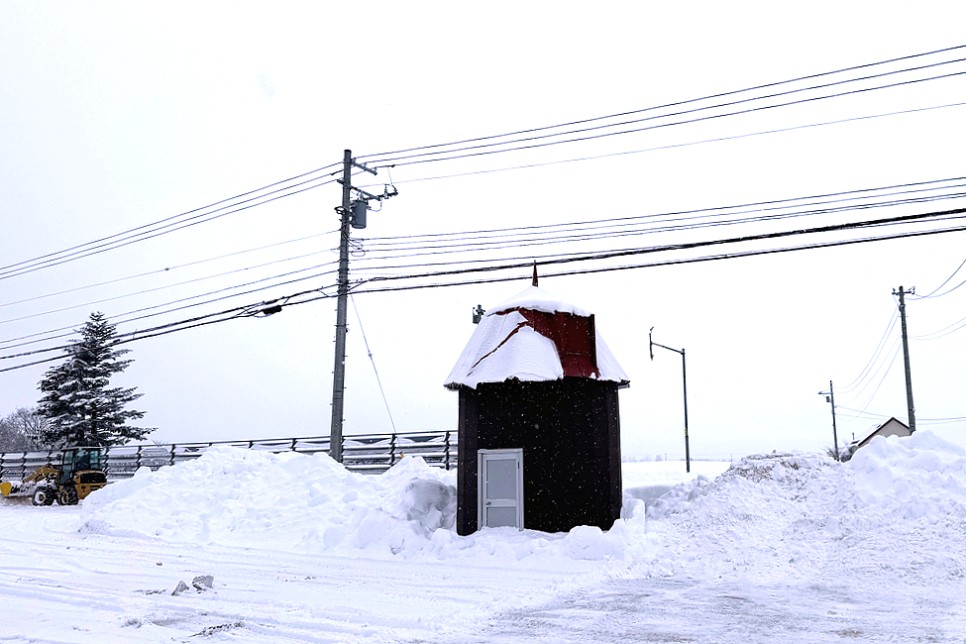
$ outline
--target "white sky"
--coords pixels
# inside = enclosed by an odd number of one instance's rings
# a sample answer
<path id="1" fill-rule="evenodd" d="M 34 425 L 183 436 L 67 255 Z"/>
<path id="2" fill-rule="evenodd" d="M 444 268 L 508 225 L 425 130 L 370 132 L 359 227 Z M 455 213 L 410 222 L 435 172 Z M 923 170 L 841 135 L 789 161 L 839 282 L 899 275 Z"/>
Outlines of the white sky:
<path id="1" fill-rule="evenodd" d="M 961 3 L 809 3 L 796 10 L 770 3 L 594 3 L 494 3 L 481 10 L 445 3 L 410 5 L 376 2 L 345 9 L 323 3 L 6 3 L 0 5 L 0 261 L 4 267 L 172 216 L 340 160 L 345 147 L 360 155 L 592 118 L 963 44 Z M 820 449 L 831 442 L 829 405 L 815 393 L 835 380 L 839 405 L 906 419 L 901 357 L 860 391 L 844 391 L 869 362 L 895 308 L 892 290 L 902 284 L 924 294 L 939 286 L 966 257 L 962 232 L 953 234 L 787 254 L 570 277 L 545 277 L 540 284 L 597 316 L 598 327 L 632 383 L 621 395 L 625 453 L 683 455 L 680 358 L 662 349 L 649 361 L 647 330 L 663 345 L 686 348 L 692 456 L 719 457 L 776 449 Z M 966 81 L 961 77 L 581 144 L 394 169 L 398 191 L 355 237 L 371 238 L 565 223 L 729 205 L 962 176 L 963 106 L 589 161 L 431 181 L 416 179 L 633 150 L 966 101 Z M 243 319 L 130 344 L 134 360 L 122 383 L 139 387 L 153 438 L 162 442 L 328 434 L 335 304 L 326 300 L 287 309 L 268 319 Z M 120 314 L 334 260 L 332 234 L 189 268 L 185 264 L 249 248 L 334 231 L 341 190 L 335 184 L 62 266 L 0 280 L 0 355 L 41 348 L 42 343 L 13 348 L 15 338 L 81 324 L 92 310 Z M 530 271 L 521 269 L 518 282 L 361 295 L 354 298 L 398 430 L 456 428 L 458 397 L 441 386 L 473 330 L 470 308 L 493 306 L 527 286 Z M 917 415 L 923 419 L 966 416 L 958 393 L 966 332 L 911 344 Z M 354 310 L 350 305 L 345 433 L 385 432 L 391 429 Z M 910 334 L 927 335 L 965 317 L 966 288 L 942 298 L 909 303 Z M 332 275 L 119 326 L 125 332 L 331 284 Z M 36 403 L 42 365 L 0 374 L 0 415 Z M 669 243 L 693 239 L 668 235 L 588 243 L 580 251 Z M 961 207 L 964 201 L 946 200 L 904 210 L 880 209 L 843 215 L 853 219 Z M 849 420 L 840 408 L 839 436 L 865 435 L 876 419 Z M 966 441 L 966 423 L 934 426 L 939 433 Z M 745 227 L 700 233 L 710 239 L 765 230 Z M 554 249 L 520 246 L 506 255 L 527 257 Z M 787 228 L 841 222 L 806 218 L 782 225 Z M 380 192 L 387 171 L 359 180 Z M 262 264 L 314 252 L 323 254 L 257 269 Z M 144 273 L 149 274 L 93 288 L 75 289 Z M 937 68 L 935 74 L 964 70 L 961 64 Z M 244 270 L 176 287 L 168 285 Z M 767 242 L 773 248 L 806 239 Z"/>

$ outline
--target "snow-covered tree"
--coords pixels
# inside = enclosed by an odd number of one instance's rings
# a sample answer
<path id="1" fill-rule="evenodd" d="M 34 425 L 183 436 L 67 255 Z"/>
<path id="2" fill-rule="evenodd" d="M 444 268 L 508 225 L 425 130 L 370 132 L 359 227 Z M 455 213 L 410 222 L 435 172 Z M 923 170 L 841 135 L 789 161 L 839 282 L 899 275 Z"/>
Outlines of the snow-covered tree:
<path id="1" fill-rule="evenodd" d="M 0 452 L 16 452 L 29 451 L 42 448 L 41 436 L 47 425 L 47 420 L 34 410 L 20 408 L 13 413 L 0 419 Z"/>
<path id="2" fill-rule="evenodd" d="M 119 359 L 130 351 L 115 348 L 116 327 L 110 324 L 102 313 L 96 311 L 78 332 L 82 337 L 68 348 L 68 357 L 63 363 L 49 369 L 39 383 L 39 388 L 44 395 L 39 402 L 38 410 L 50 423 L 43 435 L 44 442 L 57 446 L 77 445 L 104 446 L 116 445 L 143 438 L 154 429 L 131 427 L 127 422 L 143 417 L 145 412 L 125 409 L 126 405 L 141 397 L 135 388 L 110 387 L 111 376 L 123 371 L 133 360 Z"/>

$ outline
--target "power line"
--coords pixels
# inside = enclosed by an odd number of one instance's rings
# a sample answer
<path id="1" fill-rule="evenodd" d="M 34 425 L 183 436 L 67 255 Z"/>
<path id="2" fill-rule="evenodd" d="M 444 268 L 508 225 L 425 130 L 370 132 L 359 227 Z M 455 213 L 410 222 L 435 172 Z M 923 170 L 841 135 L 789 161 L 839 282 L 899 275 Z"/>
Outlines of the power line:
<path id="1" fill-rule="evenodd" d="M 963 177 L 940 179 L 797 197 L 790 199 L 761 201 L 722 207 L 708 208 L 602 220 L 587 220 L 560 224 L 485 230 L 474 233 L 441 233 L 426 235 L 413 235 L 394 238 L 372 238 L 365 241 L 371 244 L 408 244 L 439 239 L 454 239 L 461 243 L 454 246 L 461 252 L 474 250 L 472 246 L 462 243 L 472 239 L 497 235 L 513 235 L 541 230 L 580 231 L 588 228 L 605 230 L 673 221 L 692 222 L 682 227 L 668 227 L 664 230 L 710 225 L 742 223 L 760 221 L 776 215 L 763 215 L 759 213 L 778 212 L 795 206 L 843 203 L 876 197 L 929 194 L 964 186 Z M 548 235 L 543 243 L 558 243 L 566 241 L 585 241 L 593 239 L 595 235 L 583 235 L 566 237 Z M 748 213 L 757 213 L 755 217 L 719 222 L 700 223 L 705 220 L 741 215 Z M 782 217 L 807 215 L 830 211 L 818 209 L 781 214 Z M 555 253 L 551 255 L 531 255 L 530 260 L 546 257 L 574 256 L 574 253 Z M 512 237 L 497 243 L 516 246 L 519 240 Z M 606 232 L 595 236 L 619 237 L 624 233 Z M 87 306 L 124 297 L 119 296 L 77 306 Z M 952 198 L 959 194 L 938 194 L 928 198 Z M 380 270 L 411 267 L 410 266 L 380 267 L 365 270 Z M 528 245 L 534 245 L 538 241 L 531 235 L 526 238 Z M 891 201 L 863 205 L 888 205 L 900 202 Z M 419 255 L 430 254 L 423 251 L 431 247 L 424 244 L 420 249 Z M 33 315 L 42 315 L 64 310 L 58 309 Z M 652 226 L 642 232 L 652 232 L 659 230 Z M 443 261 L 425 265 L 444 265 Z M 129 295 L 142 294 L 147 291 L 140 291 Z M 13 341 L 9 340 L 0 344 L 8 344 Z M 249 286 L 250 282 L 237 287 Z M 277 275 L 265 279 L 282 277 Z M 917 201 L 908 199 L 903 202 Z M 636 234 L 642 231 L 631 231 Z"/>
<path id="2" fill-rule="evenodd" d="M 239 318 L 253 316 L 266 307 L 283 302 L 286 307 L 330 297 L 322 292 L 331 285 L 297 293 L 254 304 L 249 304 L 160 325 L 154 327 L 116 334 L 114 344 L 118 345 L 169 334 L 175 332 Z M 13 355 L 0 355 L 0 360 L 36 355 L 58 351 L 67 351 L 73 344 L 38 349 Z M 0 373 L 61 359 L 68 355 L 64 354 L 10 367 L 0 368 Z M 308 294 L 316 294 L 312 299 L 294 302 L 289 301 Z"/>
<path id="3" fill-rule="evenodd" d="M 722 93 L 594 118 L 488 136 L 361 156 L 360 159 L 373 159 L 372 163 L 411 160 L 431 154 L 447 154 L 479 148 L 482 141 L 519 137 L 512 141 L 488 145 L 502 145 L 532 141 L 542 138 L 566 136 L 625 125 L 782 96 L 917 71 L 961 62 L 965 59 L 952 59 L 773 93 L 655 116 L 575 129 L 576 126 L 692 104 L 839 74 L 956 51 L 966 47 L 961 45 L 868 63 Z M 59 251 L 0 267 L 0 279 L 12 277 L 118 248 L 190 226 L 330 183 L 337 172 L 338 163 L 332 163 L 204 206 Z M 829 98 L 850 93 L 858 93 L 961 75 L 966 72 L 956 72 L 873 87 L 756 108 L 752 111 Z M 533 134 L 570 127 L 564 132 L 519 138 L 522 134 Z M 745 111 L 714 115 L 707 118 L 720 118 Z M 423 150 L 423 155 L 397 156 Z M 631 132 L 606 132 L 606 136 Z M 265 198 L 275 193 L 284 193 L 270 199 Z M 258 202 L 245 207 L 237 207 L 253 201 Z M 576 142 L 580 138 L 558 142 Z M 455 149 L 440 152 L 443 147 Z M 333 170 L 323 177 L 315 176 Z M 299 190 L 292 188 L 311 184 Z"/>
<path id="4" fill-rule="evenodd" d="M 166 274 L 179 269 L 195 266 L 268 249 L 309 240 L 332 234 L 339 231 L 329 231 L 273 243 L 179 264 L 113 279 L 63 290 L 30 297 L 15 301 L 0 303 L 0 308 L 22 304 L 99 287 L 160 274 Z"/>
<path id="5" fill-rule="evenodd" d="M 396 253 L 393 258 L 428 255 L 471 252 L 517 248 L 521 243 L 529 246 L 554 245 L 673 232 L 677 232 L 754 223 L 776 222 L 788 219 L 904 205 L 909 205 L 949 199 L 956 199 L 966 196 L 966 192 L 952 194 L 896 200 L 795 211 L 764 216 L 757 216 L 721 221 L 691 221 L 683 223 L 667 223 L 659 221 L 648 224 L 603 224 L 585 229 L 563 230 L 555 232 L 532 232 L 501 237 L 467 236 L 448 243 L 438 241 L 416 245 L 414 241 L 386 242 L 375 248 L 364 244 L 365 253 L 389 254 Z M 401 256 L 397 253 L 410 253 Z M 682 220 L 665 220 L 671 222 Z M 606 222 L 615 220 L 601 220 Z"/>
<path id="6" fill-rule="evenodd" d="M 0 271 L 12 268 L 28 263 L 51 257 L 126 235 L 149 228 L 212 208 L 219 205 L 266 190 L 270 188 L 336 167 L 338 163 L 334 163 L 289 178 L 277 181 L 255 189 L 251 190 L 175 215 L 101 238 L 54 252 L 39 256 L 35 258 L 0 267 Z"/>
<path id="7" fill-rule="evenodd" d="M 330 251 L 326 250 L 306 254 L 224 272 L 142 290 L 103 298 L 96 300 L 8 319 L 0 320 L 0 325 L 36 318 L 67 311 L 86 308 L 100 304 L 138 296 L 227 276 L 313 256 Z M 326 262 L 274 275 L 213 291 L 203 295 L 194 297 L 202 297 L 212 294 L 249 286 L 271 280 L 287 277 L 311 270 L 317 270 L 334 264 L 336 262 Z"/>
<path id="8" fill-rule="evenodd" d="M 275 279 L 296 274 L 302 271 L 294 271 L 287 274 L 277 275 L 267 278 L 186 297 L 110 316 L 119 325 L 165 315 L 192 308 L 235 298 L 306 281 L 332 274 L 335 271 L 327 271 L 271 284 L 242 292 L 224 295 L 203 301 L 189 304 L 184 303 L 219 294 L 260 283 L 268 279 Z M 48 338 L 44 340 L 29 340 L 30 337 L 35 337 L 72 329 L 74 327 L 63 327 L 47 332 L 34 334 L 6 341 L 0 341 L 0 344 L 8 344 L 8 348 L 25 346 L 51 340 L 56 338 Z M 178 304 L 183 305 L 157 312 L 158 308 L 170 307 Z M 28 340 L 19 344 L 9 344 L 18 340 Z M 156 311 L 145 315 L 136 314 Z M 69 334 L 56 337 L 68 337 Z"/>
<path id="9" fill-rule="evenodd" d="M 712 246 L 768 240 L 800 235 L 857 230 L 863 228 L 909 223 L 940 218 L 960 218 L 966 212 L 966 208 L 959 208 L 940 211 L 912 214 L 880 219 L 829 225 L 803 229 L 799 229 L 720 239 L 680 243 L 599 253 L 572 258 L 549 260 L 543 264 L 555 264 L 579 261 L 609 259 L 659 252 L 688 250 Z M 371 278 L 369 282 L 440 276 L 473 272 L 524 268 L 530 264 L 517 264 L 474 269 L 446 271 L 428 274 L 419 274 L 407 276 L 386 276 Z M 914 236 L 922 234 L 928 234 L 933 231 L 904 233 L 900 236 Z"/>
<path id="10" fill-rule="evenodd" d="M 900 351 L 900 343 L 897 337 L 890 346 L 889 353 L 890 357 L 887 362 L 882 362 L 875 370 L 869 374 L 869 378 L 865 383 L 849 400 L 856 400 L 881 371 L 882 374 L 875 387 L 863 406 L 863 410 L 868 407 L 875 398 L 885 380 L 895 363 Z"/>
<path id="11" fill-rule="evenodd" d="M 635 249 L 547 261 L 545 265 L 604 260 L 632 256 L 773 239 L 806 234 L 816 234 L 881 226 L 887 224 L 900 224 L 965 213 L 966 209 L 953 209 L 867 221 L 724 239 Z M 947 228 L 903 232 L 858 238 L 834 240 L 789 247 L 750 250 L 619 266 L 611 266 L 545 273 L 548 277 L 570 275 L 580 275 L 703 262 L 831 247 L 955 232 L 966 230 L 966 224 Z M 383 282 L 459 276 L 483 272 L 492 272 L 532 268 L 532 264 L 515 263 L 509 264 L 407 275 L 370 278 L 356 283 L 352 289 L 354 294 L 397 291 L 510 281 L 519 279 L 518 275 L 507 277 L 479 278 L 454 282 L 408 285 L 373 288 L 369 284 Z M 206 304 L 262 290 L 256 289 L 249 292 L 211 300 L 201 304 Z M 322 293 L 298 303 L 305 303 L 330 296 Z M 199 305 L 194 304 L 162 312 L 166 314 Z M 122 321 L 126 323 L 160 314 L 156 314 Z M 296 295 L 316 293 L 323 289 L 313 289 Z M 158 328 L 167 328 L 181 323 L 173 323 Z M 133 332 L 126 335 L 137 335 L 144 332 Z M 0 356 L 3 360 L 11 356 Z M 247 308 L 239 307 L 230 311 Z"/>
<path id="12" fill-rule="evenodd" d="M 962 211 L 952 210 L 867 221 L 841 224 L 819 228 L 804 229 L 717 240 L 641 248 L 627 248 L 604 253 L 592 252 L 565 255 L 555 254 L 541 262 L 545 265 L 556 263 L 605 259 L 647 253 L 698 248 L 710 245 L 754 241 L 782 237 L 807 232 L 831 232 L 871 226 L 911 223 L 926 218 L 945 217 Z M 172 312 L 274 288 L 287 284 L 313 279 L 329 273 L 315 274 L 280 283 L 276 283 L 250 290 L 158 312 L 159 309 L 229 291 L 300 272 L 296 271 L 189 297 L 120 314 L 122 321 L 130 321 L 167 314 Z M 508 265 L 490 264 L 482 267 L 441 271 L 413 275 L 379 276 L 370 278 L 366 281 L 405 280 L 481 271 L 504 270 Z M 157 311 L 145 316 L 130 318 L 135 314 L 153 310 Z M 32 340 L 15 346 L 29 345 L 41 340 Z M 9 340 L 0 344 L 10 344 L 14 340 Z M 63 328 L 51 332 L 67 330 Z M 527 260 L 527 267 L 532 260 Z"/>
<path id="13" fill-rule="evenodd" d="M 26 260 L 0 268 L 0 280 L 19 276 L 117 249 L 191 227 L 259 206 L 333 183 L 336 179 L 329 179 L 296 190 L 280 189 L 207 212 L 194 215 L 182 221 L 174 221 L 153 229 L 136 232 L 129 231 L 53 253 L 47 254 L 30 260 Z M 165 222 L 203 209 L 196 209 L 161 221 Z M 132 230 L 142 230 L 156 225 L 150 224 Z M 320 180 L 314 179 L 296 185 L 311 183 Z M 263 198 L 273 193 L 273 197 Z"/>
<path id="14" fill-rule="evenodd" d="M 0 268 L 0 279 L 15 276 L 97 254 L 165 234 L 246 209 L 238 205 L 254 201 L 259 205 L 333 182 L 336 171 L 329 173 L 329 178 L 314 177 L 298 183 L 292 184 L 296 179 L 312 176 L 337 167 L 337 162 L 329 165 L 280 181 L 183 213 L 80 245 Z M 790 90 L 662 115 L 590 128 L 584 128 L 563 133 L 572 134 L 608 127 L 620 126 L 649 120 L 753 101 L 893 75 L 961 62 L 966 59 L 954 59 L 912 67 Z M 965 47 L 961 46 L 912 55 L 809 76 L 801 78 L 816 78 L 851 70 L 864 68 L 946 52 Z M 853 90 L 846 93 L 856 93 L 960 75 L 966 72 L 958 72 L 950 74 L 916 79 L 876 87 Z M 396 165 L 401 158 L 381 159 L 376 155 L 365 155 L 365 159 L 376 157 L 372 163 L 393 161 Z M 841 94 L 813 97 L 794 102 L 805 102 L 833 97 Z M 750 110 L 768 109 L 794 103 L 786 103 L 757 108 Z M 770 87 L 787 84 L 790 80 L 777 83 L 772 83 L 759 87 Z M 739 94 L 750 90 L 737 90 L 716 96 Z M 711 116 L 707 118 L 718 118 L 739 113 L 735 112 Z M 293 191 L 294 187 L 314 182 L 314 185 Z M 642 113 L 658 108 L 644 108 L 630 113 Z M 600 117 L 595 119 L 585 119 L 584 122 L 595 122 L 608 117 Z M 696 99 L 671 105 L 686 104 L 705 99 Z M 520 141 L 559 135 L 559 134 L 527 138 Z M 559 129 L 556 125 L 534 130 Z M 269 199 L 265 197 L 279 192 L 285 193 Z M 257 195 L 243 201 L 239 199 L 250 195 Z M 607 133 L 606 136 L 630 132 L 624 131 L 616 133 Z M 506 138 L 501 135 L 482 139 Z M 216 206 L 221 206 L 210 212 L 203 212 Z M 267 188 L 283 187 L 266 192 Z M 575 142 L 580 138 L 560 142 Z M 441 146 L 433 145 L 425 148 L 435 148 Z"/>
<path id="15" fill-rule="evenodd" d="M 658 261 L 644 264 L 616 266 L 544 273 L 548 277 L 579 275 L 704 262 L 832 247 L 961 231 L 966 230 L 966 224 L 952 228 L 939 230 L 917 231 L 853 239 L 838 240 L 787 247 L 741 251 L 714 255 Z M 300 301 L 287 303 L 287 307 L 333 297 L 317 289 L 312 290 L 245 307 L 238 307 L 217 313 L 204 315 L 142 331 L 136 331 L 124 334 L 124 339 L 117 343 L 122 344 L 163 335 L 239 317 L 238 315 L 223 317 L 228 313 L 253 310 L 257 307 L 304 295 L 312 295 Z M 364 289 L 358 284 L 351 290 L 355 294 L 399 291 L 512 281 L 520 280 L 519 274 L 507 277 L 496 277 L 455 282 Z M 64 356 L 60 356 L 2 368 L 0 372 L 10 371 L 59 359 Z M 499 267 L 505 269 L 522 268 L 516 265 Z M 215 316 L 222 316 L 223 319 L 209 320 Z M 38 350 L 31 353 L 41 353 L 47 350 Z M 474 272 L 467 269 L 463 274 Z M 0 356 L 3 360 L 11 356 Z"/>
<path id="16" fill-rule="evenodd" d="M 840 414 L 855 419 L 872 419 L 885 420 L 893 417 L 892 415 L 869 412 L 864 410 L 858 410 L 841 405 L 836 405 L 837 409 L 855 412 L 854 414 Z M 966 416 L 958 417 L 944 417 L 917 419 L 917 424 L 950 424 L 966 422 Z"/>
<path id="17" fill-rule="evenodd" d="M 369 159 L 438 148 L 457 146 L 500 138 L 505 138 L 607 120 L 709 100 L 785 85 L 888 64 L 946 53 L 966 48 L 966 44 L 872 62 L 793 78 L 696 98 L 590 118 L 551 125 L 519 130 L 498 134 L 388 151 L 359 156 L 358 159 Z"/>
<path id="18" fill-rule="evenodd" d="M 806 195 L 796 197 L 749 202 L 733 205 L 708 207 L 686 210 L 679 210 L 641 215 L 602 219 L 588 219 L 557 224 L 545 224 L 481 230 L 470 233 L 464 231 L 381 237 L 360 238 L 363 242 L 370 244 L 442 239 L 455 237 L 464 240 L 468 234 L 474 237 L 513 233 L 527 233 L 538 230 L 567 229 L 589 227 L 595 228 L 622 225 L 651 220 L 678 221 L 784 210 L 795 207 L 841 203 L 867 198 L 911 194 L 966 187 L 966 176 L 962 176 L 841 191 Z M 948 197 L 958 197 L 963 193 L 954 193 Z"/>
<path id="19" fill-rule="evenodd" d="M 958 331 L 965 327 L 966 327 L 966 318 L 963 318 L 943 328 L 933 332 L 918 336 L 910 336 L 915 340 L 920 340 L 927 341 L 940 339 Z"/>
<path id="20" fill-rule="evenodd" d="M 541 273 L 547 277 L 561 277 L 672 266 L 784 253 L 799 251 L 831 248 L 841 246 L 852 245 L 966 231 L 966 224 L 953 227 L 882 235 L 805 244 L 797 246 L 741 251 L 694 257 L 606 267 Z M 359 288 L 364 284 L 375 281 L 371 279 L 358 282 L 353 290 L 354 294 L 393 292 L 516 281 L 522 279 L 520 273 L 506 277 L 480 278 L 468 280 L 381 288 Z M 461 271 L 452 271 L 435 274 L 415 275 L 384 278 L 393 280 L 440 275 L 448 276 L 474 272 L 519 269 L 527 270 L 532 269 L 532 263 L 524 263 Z M 571 260 L 560 260 L 556 262 L 593 260 L 601 258 L 582 256 Z M 652 248 L 638 250 L 637 255 L 669 249 Z"/>
<path id="21" fill-rule="evenodd" d="M 497 260 L 489 259 L 471 260 L 465 259 L 443 262 L 431 262 L 425 261 L 415 264 L 366 265 L 365 262 L 397 260 L 413 257 L 428 257 L 473 254 L 511 249 L 517 250 L 522 246 L 529 248 L 544 246 L 562 246 L 604 239 L 614 240 L 627 237 L 649 235 L 674 231 L 686 231 L 754 222 L 761 223 L 757 218 L 737 221 L 655 227 L 614 232 L 601 232 L 592 234 L 564 236 L 560 235 L 536 235 L 468 244 L 462 243 L 414 247 L 404 250 L 392 249 L 375 251 L 380 257 L 363 256 L 357 263 L 356 272 L 370 273 L 379 271 L 428 266 L 439 266 L 474 262 L 481 263 Z M 926 201 L 921 199 L 896 202 L 880 203 L 849 207 L 841 207 L 788 213 L 768 220 L 773 222 L 783 219 L 830 214 L 853 210 L 861 210 L 898 205 L 907 205 Z M 543 263 L 559 258 L 595 255 L 602 251 L 596 251 L 532 253 L 518 259 L 528 261 L 539 260 Z M 638 247 L 625 247 L 619 251 L 635 251 Z M 506 261 L 510 258 L 501 257 L 499 261 Z"/>
<path id="22" fill-rule="evenodd" d="M 917 419 L 920 424 L 928 424 L 932 425 L 941 424 L 952 424 L 966 422 L 966 416 L 962 416 L 958 417 L 935 418 Z"/>
<path id="23" fill-rule="evenodd" d="M 874 364 L 880 356 L 887 340 L 894 329 L 898 318 L 898 312 L 893 307 L 889 322 L 874 350 L 872 355 L 860 373 L 847 386 L 840 388 L 840 394 L 848 393 L 855 389 L 864 379 Z"/>
<path id="24" fill-rule="evenodd" d="M 871 87 L 850 90 L 749 108 L 614 131 L 602 132 L 550 141 L 541 141 L 545 138 L 566 136 L 582 133 L 584 129 L 552 135 L 544 135 L 500 143 L 491 143 L 406 156 L 370 159 L 368 163 L 375 169 L 398 167 L 453 160 L 540 148 L 556 145 L 581 142 L 622 135 L 637 133 L 670 127 L 746 114 L 851 95 L 862 94 L 878 90 L 894 88 L 966 75 L 966 70 L 928 77 L 894 82 Z M 959 59 L 911 69 L 888 72 L 879 75 L 826 84 L 762 97 L 756 97 L 733 102 L 656 116 L 587 129 L 594 131 L 708 110 L 720 107 L 739 104 L 804 91 L 915 70 L 962 61 L 966 59 Z M 504 145 L 498 149 L 490 148 Z"/>
<path id="25" fill-rule="evenodd" d="M 966 258 L 959 265 L 941 284 L 928 294 L 921 296 L 915 295 L 911 296 L 918 300 L 928 299 L 941 297 L 949 294 L 966 284 L 966 279 L 943 293 L 938 293 L 946 284 L 953 279 L 966 264 Z"/>
<path id="26" fill-rule="evenodd" d="M 754 137 L 847 123 L 964 106 L 964 101 L 939 105 L 824 121 L 733 135 L 716 137 L 692 141 L 654 146 L 645 148 L 592 155 L 542 162 L 537 162 L 497 168 L 493 168 L 398 180 L 393 183 L 402 184 L 441 180 L 544 167 L 632 155 L 735 140 Z"/>
<path id="27" fill-rule="evenodd" d="M 592 221 L 588 220 L 547 226 L 533 226 L 486 230 L 473 233 L 443 233 L 364 240 L 371 244 L 409 244 L 425 240 L 454 238 L 461 244 L 451 245 L 461 252 L 471 252 L 476 249 L 464 243 L 468 240 L 493 235 L 527 233 L 537 230 L 557 230 L 566 231 L 586 229 L 611 229 L 655 222 L 680 221 L 693 223 L 659 229 L 653 227 L 629 233 L 606 232 L 601 234 L 571 236 L 549 235 L 541 240 L 530 235 L 525 239 L 528 245 L 587 241 L 600 236 L 614 237 L 711 225 L 743 223 L 762 221 L 776 215 L 763 215 L 725 222 L 699 223 L 703 220 L 733 216 L 748 213 L 778 212 L 796 205 L 823 205 L 848 202 L 873 197 L 916 195 L 962 187 L 962 176 L 937 180 L 924 181 L 806 196 L 789 199 L 762 201 L 730 206 Z M 8 322 L 119 299 L 125 296 L 117 296 L 79 305 L 12 319 Z M 781 214 L 780 217 L 801 216 L 836 211 L 840 209 L 817 209 Z M 867 207 L 916 202 L 918 198 L 861 205 Z M 574 257 L 576 253 L 558 253 L 531 256 L 530 260 L 551 257 Z M 520 240 L 511 237 L 495 243 L 502 246 L 516 246 Z M 370 271 L 413 267 L 412 265 L 366 268 Z M 953 198 L 962 193 L 934 195 L 926 198 Z M 440 254 L 424 252 L 431 247 L 424 244 L 417 255 Z M 292 274 L 286 273 L 263 278 L 262 282 Z M 249 282 L 232 288 L 242 288 L 254 284 Z M 440 266 L 445 262 L 421 264 Z M 126 296 L 142 294 L 148 291 L 140 291 Z M 207 297 L 211 292 L 194 297 Z M 11 339 L 0 344 L 11 344 Z M 70 328 L 62 328 L 55 331 L 64 331 Z M 159 306 L 169 306 L 171 302 Z"/>

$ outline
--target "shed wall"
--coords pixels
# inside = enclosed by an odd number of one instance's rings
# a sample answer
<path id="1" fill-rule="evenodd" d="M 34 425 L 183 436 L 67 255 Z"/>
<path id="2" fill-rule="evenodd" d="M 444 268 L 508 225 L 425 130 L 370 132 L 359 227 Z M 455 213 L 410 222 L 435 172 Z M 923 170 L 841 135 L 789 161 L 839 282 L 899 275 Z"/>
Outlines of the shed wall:
<path id="1" fill-rule="evenodd" d="M 559 381 L 484 383 L 474 389 L 462 387 L 459 393 L 459 452 L 457 530 L 459 534 L 470 534 L 478 529 L 477 504 L 477 450 L 521 448 L 523 453 L 525 516 L 525 528 L 553 532 L 566 531 L 578 525 L 591 525 L 608 530 L 619 517 L 622 499 L 618 392 L 616 383 L 577 378 L 565 378 Z"/>

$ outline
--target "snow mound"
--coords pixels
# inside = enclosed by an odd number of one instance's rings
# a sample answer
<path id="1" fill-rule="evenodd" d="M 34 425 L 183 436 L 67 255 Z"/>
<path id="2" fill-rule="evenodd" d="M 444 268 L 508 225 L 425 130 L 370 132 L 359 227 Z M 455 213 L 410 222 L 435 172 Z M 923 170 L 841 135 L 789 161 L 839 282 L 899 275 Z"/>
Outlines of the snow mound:
<path id="1" fill-rule="evenodd" d="M 227 447 L 211 449 L 198 459 L 152 472 L 141 469 L 133 479 L 116 482 L 86 500 L 82 531 L 128 536 L 135 535 L 175 541 L 255 546 L 263 540 L 301 550 L 332 549 L 345 544 L 355 547 L 377 546 L 394 552 L 405 548 L 408 541 L 426 536 L 436 529 L 451 527 L 455 520 L 455 499 L 454 474 L 429 467 L 419 458 L 406 458 L 382 477 L 350 473 L 326 455 L 275 454 Z"/>
<path id="2" fill-rule="evenodd" d="M 198 459 L 154 471 L 140 470 L 134 478 L 117 482 L 85 499 L 80 531 L 131 538 L 163 539 L 167 541 L 257 547 L 262 543 L 297 551 L 356 554 L 361 550 L 372 556 L 422 556 L 438 559 L 485 557 L 511 561 L 556 559 L 625 561 L 641 550 L 644 542 L 644 512 L 631 513 L 617 528 L 604 532 L 597 528 L 578 528 L 565 535 L 506 528 L 487 530 L 464 538 L 454 531 L 456 508 L 455 472 L 430 467 L 420 458 L 406 457 L 382 475 L 351 473 L 326 455 L 275 454 L 229 447 L 211 449 Z"/>
<path id="3" fill-rule="evenodd" d="M 646 576 L 678 575 L 692 579 L 745 579 L 755 583 L 787 583 L 826 588 L 847 575 L 853 587 L 873 593 L 901 578 L 903 583 L 924 587 L 961 584 L 966 577 L 966 451 L 922 430 L 909 438 L 875 439 L 844 465 L 820 454 L 778 453 L 745 457 L 713 480 L 705 476 L 660 490 L 655 486 L 628 489 L 622 516 L 609 531 L 579 525 L 568 533 L 552 534 L 508 528 L 486 529 L 464 538 L 455 533 L 455 473 L 432 468 L 418 458 L 406 458 L 382 475 L 352 474 L 325 455 L 272 454 L 235 448 L 214 449 L 195 460 L 112 484 L 88 497 L 81 508 L 81 532 L 191 544 L 219 544 L 365 557 L 465 560 L 474 565 L 539 567 L 610 574 L 631 569 Z"/>
<path id="4" fill-rule="evenodd" d="M 682 574 L 696 578 L 743 577 L 759 582 L 827 583 L 846 576 L 855 577 L 872 592 L 900 576 L 912 584 L 960 583 L 966 576 L 966 453 L 959 447 L 945 442 L 925 431 L 908 438 L 875 439 L 844 465 L 819 454 L 772 454 L 744 458 L 712 482 L 704 478 L 677 486 L 648 507 L 649 529 L 662 535 L 662 556 L 652 564 L 651 574 Z"/>

